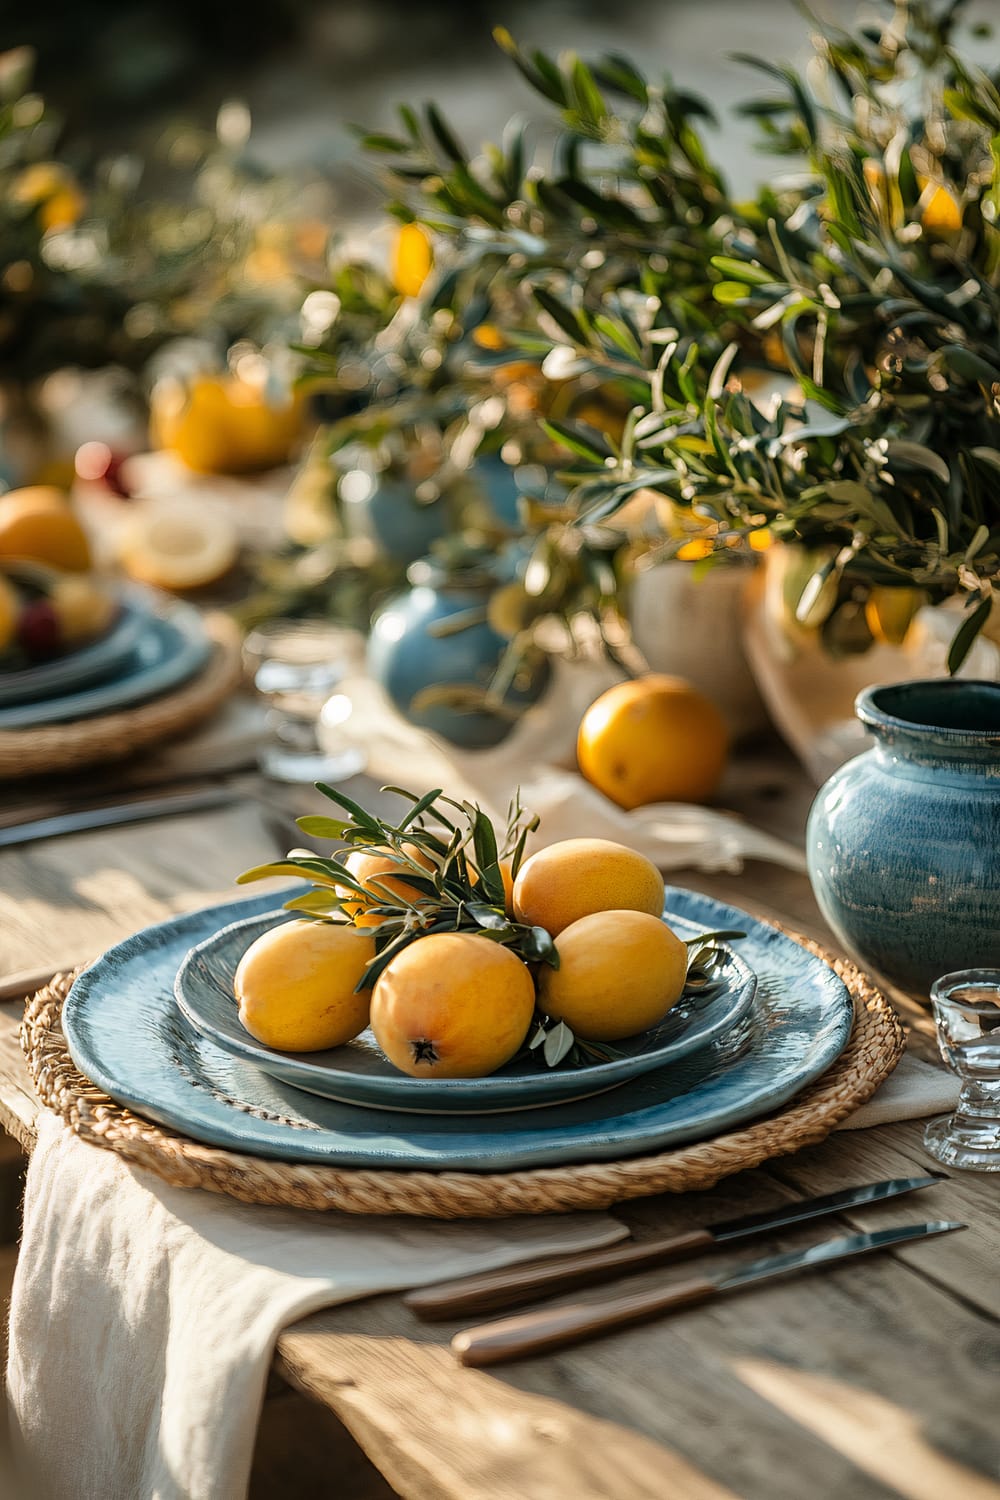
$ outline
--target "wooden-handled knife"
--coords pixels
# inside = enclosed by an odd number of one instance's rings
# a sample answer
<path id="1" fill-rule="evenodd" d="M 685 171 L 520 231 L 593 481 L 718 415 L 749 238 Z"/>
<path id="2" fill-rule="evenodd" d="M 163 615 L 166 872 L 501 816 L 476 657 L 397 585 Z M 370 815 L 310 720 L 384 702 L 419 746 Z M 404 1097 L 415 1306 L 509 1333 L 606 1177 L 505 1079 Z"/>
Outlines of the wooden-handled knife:
<path id="1" fill-rule="evenodd" d="M 404 1298 L 406 1305 L 423 1320 L 438 1321 L 501 1310 L 689 1257 L 853 1207 L 869 1204 L 935 1185 L 943 1178 L 930 1175 L 857 1186 L 828 1195 L 788 1203 L 780 1208 L 641 1243 L 626 1243 L 460 1278 L 415 1290 Z"/>
<path id="2" fill-rule="evenodd" d="M 959 1222 L 938 1221 L 848 1236 L 817 1244 L 808 1249 L 758 1261 L 721 1279 L 699 1278 L 665 1288 L 637 1292 L 600 1302 L 552 1307 L 489 1323 L 456 1334 L 450 1345 L 462 1364 L 478 1367 L 553 1351 L 595 1336 L 736 1291 L 754 1283 L 804 1272 L 896 1245 L 967 1228 Z"/>

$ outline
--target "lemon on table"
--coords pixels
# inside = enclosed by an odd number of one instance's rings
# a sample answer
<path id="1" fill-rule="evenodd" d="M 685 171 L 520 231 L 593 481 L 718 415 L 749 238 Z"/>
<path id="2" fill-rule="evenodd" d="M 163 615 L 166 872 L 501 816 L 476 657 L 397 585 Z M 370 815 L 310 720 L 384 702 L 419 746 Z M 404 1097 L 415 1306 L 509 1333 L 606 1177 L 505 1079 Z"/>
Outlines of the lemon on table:
<path id="1" fill-rule="evenodd" d="M 659 917 L 664 905 L 664 881 L 655 864 L 636 851 L 610 840 L 582 838 L 557 842 L 535 853 L 521 866 L 513 886 L 513 908 L 518 921 L 543 928 L 554 937 L 582 917 L 601 911 L 635 910 Z"/>
<path id="2" fill-rule="evenodd" d="M 580 771 L 592 784 L 622 808 L 631 809 L 659 801 L 705 802 L 715 793 L 727 760 L 728 737 L 724 721 L 715 705 L 683 679 L 660 674 L 651 674 L 610 688 L 585 711 L 578 733 L 577 754 Z"/>
<path id="3" fill-rule="evenodd" d="M 123 568 L 134 581 L 173 591 L 183 591 L 206 586 L 219 580 L 234 566 L 239 553 L 239 541 L 234 524 L 209 502 L 199 504 L 192 501 L 157 500 L 136 503 L 118 541 L 118 557 Z"/>
<path id="4" fill-rule="evenodd" d="M 369 1024 L 370 991 L 355 991 L 375 950 L 373 939 L 349 925 L 298 919 L 271 928 L 247 948 L 235 972 L 234 989 L 242 1025 L 260 1042 L 279 1051 L 308 1052 L 336 1047 L 359 1035 Z"/>
<path id="5" fill-rule="evenodd" d="M 601 911 L 581 918 L 563 930 L 555 941 L 560 967 L 542 966 L 538 981 L 539 1006 L 549 1017 L 563 1021 L 577 1036 L 590 1041 L 613 1041 L 632 1036 L 659 1023 L 683 992 L 687 968 L 687 947 L 659 918 L 637 910 Z"/>
<path id="6" fill-rule="evenodd" d="M 35 561 L 67 571 L 84 572 L 92 566 L 91 548 L 85 531 L 70 507 L 64 492 L 54 487 L 39 485 L 13 490 L 0 497 L 0 559 L 21 559 Z"/>
<path id="7" fill-rule="evenodd" d="M 164 379 L 153 389 L 150 406 L 150 428 L 153 445 L 174 452 L 189 468 L 202 473 L 236 474 L 265 469 L 285 463 L 302 433 L 305 409 L 303 398 L 296 393 L 283 400 L 273 399 L 265 384 L 234 376 L 201 375 L 187 385 L 175 378 Z"/>

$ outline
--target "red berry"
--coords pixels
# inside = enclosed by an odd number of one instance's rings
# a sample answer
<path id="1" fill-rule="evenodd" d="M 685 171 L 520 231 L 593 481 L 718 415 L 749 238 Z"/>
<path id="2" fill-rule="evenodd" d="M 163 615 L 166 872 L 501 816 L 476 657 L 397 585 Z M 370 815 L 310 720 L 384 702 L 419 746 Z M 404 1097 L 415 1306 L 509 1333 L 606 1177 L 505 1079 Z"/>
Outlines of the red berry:
<path id="1" fill-rule="evenodd" d="M 51 602 L 46 599 L 37 599 L 26 605 L 22 611 L 18 622 L 17 639 L 25 653 L 33 659 L 42 659 L 55 655 L 61 647 L 61 627 L 59 617 Z"/>

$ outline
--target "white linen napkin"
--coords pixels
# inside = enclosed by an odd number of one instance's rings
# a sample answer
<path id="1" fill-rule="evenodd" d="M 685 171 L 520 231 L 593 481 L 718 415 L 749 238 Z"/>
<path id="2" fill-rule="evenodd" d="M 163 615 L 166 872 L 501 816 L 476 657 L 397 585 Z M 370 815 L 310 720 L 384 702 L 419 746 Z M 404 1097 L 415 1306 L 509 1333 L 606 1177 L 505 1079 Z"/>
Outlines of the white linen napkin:
<path id="1" fill-rule="evenodd" d="M 171 1188 L 149 1172 L 130 1168 L 114 1154 L 80 1143 L 52 1114 L 43 1112 L 27 1179 L 23 1235 L 11 1304 L 8 1386 L 16 1447 L 25 1470 L 23 1493 L 58 1500 L 242 1500 L 246 1493 L 258 1419 L 273 1348 L 281 1328 L 324 1306 L 547 1255 L 613 1243 L 628 1232 L 607 1214 L 585 1214 L 449 1223 L 404 1218 L 380 1219 L 245 1206 L 205 1191 Z"/>
<path id="2" fill-rule="evenodd" d="M 957 1103 L 961 1087 L 960 1080 L 942 1067 L 929 1064 L 905 1053 L 898 1066 L 871 1098 L 837 1127 L 841 1130 L 851 1130 L 900 1121 L 923 1118 L 950 1112 Z"/>

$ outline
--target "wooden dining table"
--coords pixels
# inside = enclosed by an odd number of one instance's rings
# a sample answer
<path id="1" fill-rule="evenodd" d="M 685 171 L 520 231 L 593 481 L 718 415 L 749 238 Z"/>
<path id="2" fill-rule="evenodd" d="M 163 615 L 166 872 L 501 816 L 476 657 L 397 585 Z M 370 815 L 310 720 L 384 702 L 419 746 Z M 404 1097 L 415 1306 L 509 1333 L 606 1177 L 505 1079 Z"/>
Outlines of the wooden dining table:
<path id="1" fill-rule="evenodd" d="M 329 1495 L 360 1500 L 397 1495 L 409 1500 L 855 1500 L 980 1500 L 1000 1496 L 1000 1430 L 996 1418 L 1000 1347 L 1000 1216 L 996 1213 L 998 1178 L 958 1171 L 927 1192 L 839 1215 L 829 1234 L 929 1219 L 958 1219 L 970 1228 L 791 1281 L 771 1284 L 549 1355 L 481 1371 L 461 1367 L 447 1345 L 458 1324 L 421 1324 L 394 1294 L 309 1316 L 280 1334 L 262 1420 L 251 1495 L 285 1494 L 293 1476 L 298 1500 Z M 33 842 L 0 851 L 0 979 L 78 966 L 144 925 L 232 896 L 235 873 L 277 849 L 291 813 L 314 810 L 313 791 L 275 786 L 244 770 L 224 783 L 231 800 L 213 809 Z M 613 1209 L 637 1240 L 869 1181 L 925 1173 L 934 1166 L 922 1146 L 923 1121 L 833 1133 L 824 1143 L 724 1180 L 711 1191 L 636 1200 Z M 811 790 L 785 750 L 766 742 L 736 761 L 721 800 L 755 824 L 801 843 Z M 675 873 L 668 877 L 837 946 L 823 925 L 805 875 L 756 861 L 737 874 Z M 0 1126 L 30 1154 L 39 1108 L 17 1041 L 21 999 L 0 1004 Z M 934 1058 L 933 1026 L 919 1001 L 896 995 L 916 1052 Z M 44 794 L 24 785 L 0 796 L 0 825 Z M 795 1248 L 823 1235 L 805 1225 L 760 1248 Z M 67 782 L 43 795 L 79 802 L 89 788 Z M 629 1284 L 651 1287 L 677 1271 L 649 1271 Z M 719 1268 L 749 1258 L 743 1253 L 714 1257 Z M 360 778 L 349 789 L 363 799 L 368 790 Z"/>

